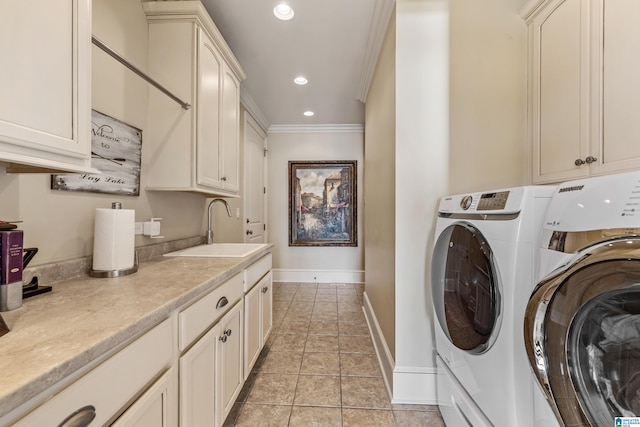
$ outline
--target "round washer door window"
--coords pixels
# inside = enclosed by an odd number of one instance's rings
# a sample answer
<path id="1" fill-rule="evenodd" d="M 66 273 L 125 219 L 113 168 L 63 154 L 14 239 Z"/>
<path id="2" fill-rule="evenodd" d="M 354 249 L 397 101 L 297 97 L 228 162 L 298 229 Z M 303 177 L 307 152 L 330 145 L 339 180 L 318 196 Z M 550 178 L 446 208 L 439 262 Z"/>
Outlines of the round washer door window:
<path id="1" fill-rule="evenodd" d="M 447 227 L 440 235 L 435 246 L 432 261 L 432 293 L 435 312 L 441 327 L 452 343 L 460 349 L 479 354 L 488 350 L 495 340 L 499 326 L 500 302 L 500 295 L 493 253 L 482 233 L 470 224 L 462 222 Z"/>

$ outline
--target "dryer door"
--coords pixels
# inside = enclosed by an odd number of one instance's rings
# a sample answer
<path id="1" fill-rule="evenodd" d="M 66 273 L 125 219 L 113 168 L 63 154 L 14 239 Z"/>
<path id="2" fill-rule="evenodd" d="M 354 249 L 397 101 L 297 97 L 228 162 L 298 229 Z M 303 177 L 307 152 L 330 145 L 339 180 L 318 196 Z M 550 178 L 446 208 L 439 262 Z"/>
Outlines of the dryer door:
<path id="1" fill-rule="evenodd" d="M 495 340 L 499 326 L 500 302 L 500 294 L 498 286 L 497 272 L 492 251 L 482 233 L 469 223 L 460 222 L 452 225 L 443 230 L 435 245 L 432 262 L 432 293 L 435 312 L 441 327 L 451 342 L 458 348 L 474 353 L 482 353 L 489 349 Z"/>
<path id="2" fill-rule="evenodd" d="M 566 270 L 542 282 L 533 295 L 527 308 L 525 324 L 525 343 L 534 372 L 539 380 L 558 419 L 565 425 L 586 425 L 597 426 L 614 425 L 615 417 L 623 416 L 634 417 L 640 415 L 640 239 L 623 239 L 594 247 L 579 255 Z"/>

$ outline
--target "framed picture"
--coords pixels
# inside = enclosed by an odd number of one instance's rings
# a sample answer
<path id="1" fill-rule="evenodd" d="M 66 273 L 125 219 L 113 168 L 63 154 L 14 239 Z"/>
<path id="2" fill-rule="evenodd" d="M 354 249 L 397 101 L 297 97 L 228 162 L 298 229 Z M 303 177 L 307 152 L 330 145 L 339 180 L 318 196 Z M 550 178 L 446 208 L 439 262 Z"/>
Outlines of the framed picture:
<path id="1" fill-rule="evenodd" d="M 357 161 L 289 161 L 289 246 L 357 246 Z"/>
<path id="2" fill-rule="evenodd" d="M 142 131 L 123 122 L 92 109 L 91 124 L 91 164 L 93 168 L 99 170 L 102 174 L 90 174 L 86 173 L 72 174 L 55 174 L 51 176 L 51 189 L 58 190 L 94 192 L 134 196 L 139 196 L 141 160 Z"/>

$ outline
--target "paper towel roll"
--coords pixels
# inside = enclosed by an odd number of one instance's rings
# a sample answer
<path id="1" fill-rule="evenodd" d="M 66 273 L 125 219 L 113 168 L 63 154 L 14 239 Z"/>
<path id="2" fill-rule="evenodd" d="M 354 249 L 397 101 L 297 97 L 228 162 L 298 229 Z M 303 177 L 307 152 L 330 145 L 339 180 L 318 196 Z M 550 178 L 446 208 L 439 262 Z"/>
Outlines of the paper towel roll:
<path id="1" fill-rule="evenodd" d="M 108 271 L 124 270 L 133 267 L 134 263 L 135 243 L 135 211 L 130 209 L 108 209 L 96 208 L 94 239 L 93 264 L 93 270 Z"/>

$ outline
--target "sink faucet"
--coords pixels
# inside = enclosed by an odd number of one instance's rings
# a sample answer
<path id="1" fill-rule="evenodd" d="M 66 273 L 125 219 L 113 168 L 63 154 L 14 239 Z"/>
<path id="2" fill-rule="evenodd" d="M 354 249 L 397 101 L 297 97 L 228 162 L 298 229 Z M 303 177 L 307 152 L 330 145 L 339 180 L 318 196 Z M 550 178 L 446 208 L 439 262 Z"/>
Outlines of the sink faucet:
<path id="1" fill-rule="evenodd" d="M 213 244 L 213 239 L 214 235 L 212 227 L 212 207 L 216 202 L 220 202 L 224 204 L 226 208 L 229 217 L 232 216 L 230 208 L 228 203 L 225 199 L 215 198 L 208 204 L 208 228 L 206 233 L 207 245 Z"/>

